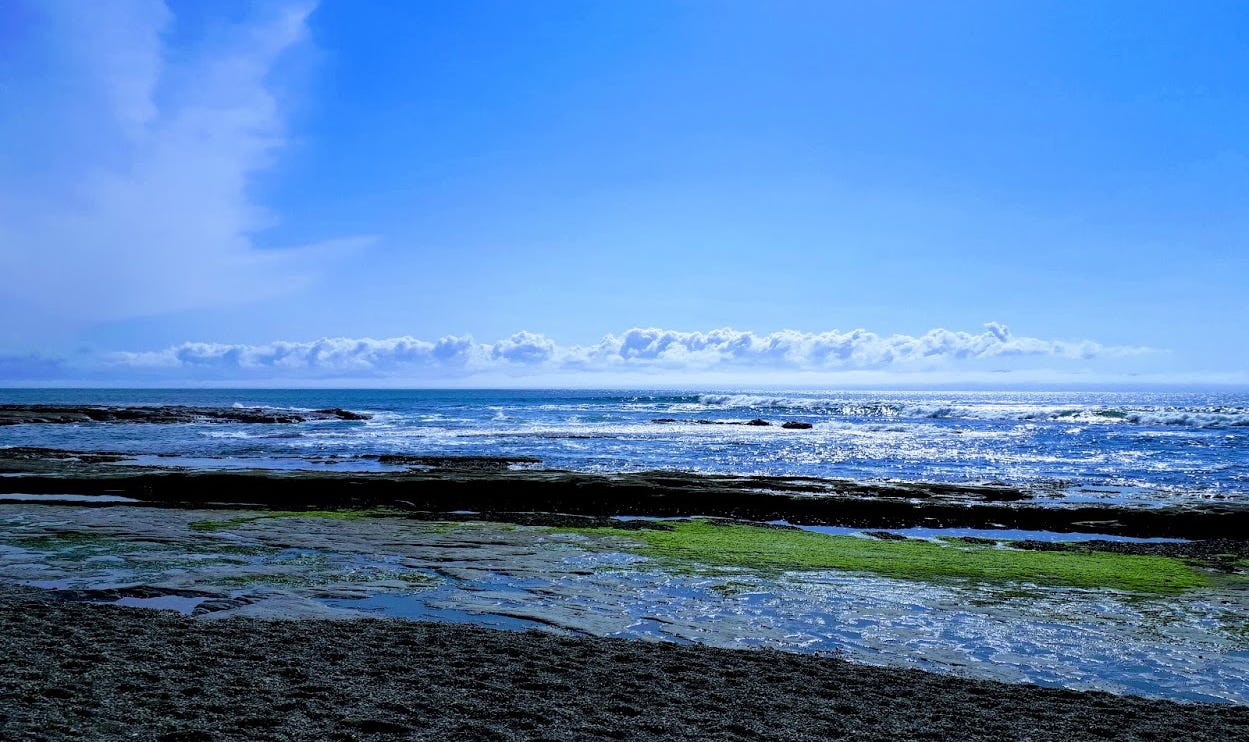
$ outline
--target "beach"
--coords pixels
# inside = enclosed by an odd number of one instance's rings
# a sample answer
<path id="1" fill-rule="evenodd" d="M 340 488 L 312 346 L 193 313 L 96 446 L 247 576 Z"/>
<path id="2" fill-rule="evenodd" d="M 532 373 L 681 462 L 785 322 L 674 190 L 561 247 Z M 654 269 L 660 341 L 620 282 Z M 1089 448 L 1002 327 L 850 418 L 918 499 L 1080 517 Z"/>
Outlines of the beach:
<path id="1" fill-rule="evenodd" d="M 426 450 L 376 440 L 400 428 L 383 410 L 350 410 L 327 394 L 303 408 L 8 406 L 12 445 L 0 449 L 0 649 L 7 671 L 0 683 L 0 736 L 16 739 L 865 739 L 1249 739 L 1249 582 L 1249 512 L 1235 468 L 1220 481 L 1224 497 L 1100 484 L 1092 473 L 1076 481 L 911 480 L 802 473 L 551 467 L 532 452 L 555 441 L 598 448 L 685 446 L 688 461 L 729 441 L 784 451 L 825 444 L 845 428 L 761 426 L 746 408 L 719 422 L 644 420 L 621 432 L 608 420 L 590 438 L 576 419 L 556 439 L 547 427 L 499 437 L 490 416 Z M 1165 427 L 1103 416 L 1132 436 L 1173 432 Z M 1193 434 L 1240 445 L 1242 429 L 1215 426 Z M 1012 437 L 1018 423 L 994 418 L 983 432 Z M 953 441 L 977 424 L 958 419 L 943 434 Z M 866 435 L 897 435 L 855 417 Z M 1061 435 L 1065 415 L 1037 437 Z"/>
<path id="2" fill-rule="evenodd" d="M 0 593 L 0 650 L 6 668 L 0 680 L 0 737 L 16 740 L 107 739 L 174 740 L 325 739 L 910 739 L 1021 740 L 1148 739 L 1249 740 L 1249 707 L 1173 703 L 948 677 L 920 671 L 859 666 L 836 659 L 765 650 L 731 650 L 641 641 L 560 637 L 547 634 L 395 620 L 199 621 L 169 613 L 57 601 L 45 593 L 7 589 Z"/>

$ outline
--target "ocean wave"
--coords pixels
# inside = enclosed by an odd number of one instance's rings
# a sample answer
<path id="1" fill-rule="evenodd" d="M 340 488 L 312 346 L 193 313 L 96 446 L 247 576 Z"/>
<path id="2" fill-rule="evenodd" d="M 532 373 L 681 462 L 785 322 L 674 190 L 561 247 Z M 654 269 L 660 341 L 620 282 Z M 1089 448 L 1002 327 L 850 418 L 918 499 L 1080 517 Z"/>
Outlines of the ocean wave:
<path id="1" fill-rule="evenodd" d="M 311 407 L 299 407 L 287 405 L 251 404 L 246 404 L 236 401 L 231 404 L 231 409 L 258 410 L 277 410 L 297 412 L 310 412 L 315 410 Z"/>
<path id="2" fill-rule="evenodd" d="M 698 402 L 706 408 L 787 411 L 841 417 L 916 419 L 959 419 L 993 421 L 1060 422 L 1071 424 L 1122 424 L 1159 427 L 1174 426 L 1205 428 L 1249 427 L 1249 407 L 1196 407 L 1192 408 L 1088 406 L 1023 404 L 966 404 L 942 403 L 922 404 L 911 402 L 849 400 L 832 398 L 730 394 L 703 394 Z"/>
<path id="3" fill-rule="evenodd" d="M 1242 408 L 1230 409 L 1172 409 L 1160 408 L 1138 409 L 1124 409 L 1109 407 L 1079 409 L 1041 410 L 1020 418 L 1037 421 L 1057 421 L 1067 423 L 1098 424 L 1122 424 L 1152 427 L 1164 427 L 1173 426 L 1205 428 L 1249 427 L 1249 409 Z"/>
<path id="4" fill-rule="evenodd" d="M 887 417 L 898 416 L 905 407 L 903 404 L 888 402 L 864 402 L 844 400 L 780 396 L 776 397 L 749 395 L 705 394 L 699 396 L 698 403 L 704 407 L 731 409 L 735 408 L 807 411 L 844 416 L 871 417 Z"/>

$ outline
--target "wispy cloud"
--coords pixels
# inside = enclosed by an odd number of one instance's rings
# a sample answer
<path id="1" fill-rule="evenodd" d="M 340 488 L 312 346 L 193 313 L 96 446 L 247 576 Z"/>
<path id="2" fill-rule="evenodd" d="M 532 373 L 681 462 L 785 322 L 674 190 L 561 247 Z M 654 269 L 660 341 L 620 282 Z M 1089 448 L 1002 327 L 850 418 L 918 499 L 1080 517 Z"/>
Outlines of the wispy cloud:
<path id="1" fill-rule="evenodd" d="M 0 67 L 0 84 L 17 94 L 4 104 L 13 122 L 2 131 L 16 154 L 0 178 L 0 273 L 6 277 L 0 309 L 11 321 L 20 311 L 26 323 L 51 315 L 73 324 L 224 305 L 290 291 L 310 281 L 328 254 L 359 243 L 356 239 L 282 250 L 258 249 L 254 235 L 273 221 L 247 192 L 253 176 L 270 165 L 286 139 L 282 114 L 268 79 L 277 59 L 305 40 L 309 3 L 283 5 L 174 51 L 166 42 L 178 19 L 158 0 L 85 3 L 64 1 L 31 5 L 18 51 L 26 66 Z"/>

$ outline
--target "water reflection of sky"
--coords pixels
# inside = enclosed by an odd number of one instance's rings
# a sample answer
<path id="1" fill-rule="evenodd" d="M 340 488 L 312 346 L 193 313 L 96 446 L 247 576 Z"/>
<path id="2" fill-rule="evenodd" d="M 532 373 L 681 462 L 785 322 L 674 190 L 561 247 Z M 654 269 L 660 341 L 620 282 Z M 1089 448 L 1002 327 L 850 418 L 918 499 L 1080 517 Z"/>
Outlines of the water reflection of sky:
<path id="1" fill-rule="evenodd" d="M 120 604 L 193 611 L 207 595 L 248 596 L 253 602 L 215 615 L 287 616 L 376 615 L 476 623 L 505 629 L 540 628 L 562 632 L 838 654 L 859 662 L 911 666 L 979 677 L 1192 700 L 1222 700 L 1249 704 L 1249 597 L 1242 592 L 1196 592 L 1165 598 L 1149 598 L 1099 590 L 924 583 L 834 572 L 804 572 L 768 577 L 741 570 L 704 575 L 668 573 L 649 561 L 579 536 L 498 524 L 439 524 L 390 519 L 259 518 L 207 533 L 189 529 L 190 521 L 251 517 L 247 513 L 0 504 L 0 579 L 59 589 L 123 588 L 139 584 L 178 591 L 178 595 L 107 598 Z"/>

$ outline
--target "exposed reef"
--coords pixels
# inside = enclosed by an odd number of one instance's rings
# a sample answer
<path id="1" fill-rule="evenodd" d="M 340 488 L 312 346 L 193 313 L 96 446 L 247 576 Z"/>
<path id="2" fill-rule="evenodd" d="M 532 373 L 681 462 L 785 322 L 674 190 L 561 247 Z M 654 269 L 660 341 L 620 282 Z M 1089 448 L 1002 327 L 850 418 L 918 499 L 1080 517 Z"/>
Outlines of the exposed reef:
<path id="1" fill-rule="evenodd" d="M 267 408 L 218 407 L 197 407 L 174 405 L 145 406 L 63 405 L 33 404 L 0 404 L 0 425 L 37 424 L 126 423 L 176 424 L 193 423 L 264 423 L 271 424 L 298 423 L 316 420 L 346 420 L 355 421 L 369 419 L 369 415 L 338 408 L 315 410 L 298 410 Z"/>
<path id="2" fill-rule="evenodd" d="M 45 470 L 70 472 L 75 465 L 87 465 L 118 462 L 131 458 L 131 454 L 108 451 L 80 451 L 28 446 L 0 448 L 0 473 L 7 472 L 32 473 Z"/>
<path id="3" fill-rule="evenodd" d="M 524 456 L 510 457 L 425 455 L 383 454 L 379 455 L 366 455 L 361 458 L 376 459 L 380 464 L 425 468 L 436 468 L 470 470 L 503 470 L 517 464 L 538 464 L 542 461 L 537 458 Z"/>
<path id="4" fill-rule="evenodd" d="M 670 417 L 661 417 L 659 418 L 652 418 L 651 422 L 657 424 L 686 424 L 709 425 L 732 425 L 756 427 L 769 427 L 774 424 L 761 418 L 756 418 L 748 420 L 720 420 L 698 419 L 681 419 Z M 813 429 L 813 424 L 795 421 L 786 421 L 778 427 L 790 430 L 798 430 Z"/>
<path id="5" fill-rule="evenodd" d="M 1241 538 L 1212 538 L 1201 540 L 1177 542 L 1127 542 L 1103 540 L 1095 540 L 1076 542 L 1061 542 L 1030 540 L 1011 541 L 1011 546 L 1018 549 L 1045 552 L 1087 553 L 1095 551 L 1127 555 L 1150 556 L 1185 559 L 1222 572 L 1243 572 L 1249 569 L 1249 541 L 1243 533 Z"/>
<path id="6" fill-rule="evenodd" d="M 516 462 L 535 464 L 530 459 L 502 458 L 410 457 L 392 460 L 415 467 L 404 471 L 370 473 L 184 470 L 173 467 L 143 467 L 105 459 L 116 454 L 10 448 L 0 450 L 0 493 L 124 495 L 147 504 L 181 507 L 256 507 L 282 510 L 375 507 L 392 507 L 412 513 L 441 513 L 470 510 L 496 520 L 512 520 L 517 514 L 558 513 L 579 516 L 710 516 L 760 522 L 779 520 L 805 525 L 833 525 L 875 529 L 913 527 L 1007 528 L 1152 537 L 1244 539 L 1249 530 L 1249 507 L 1231 503 L 1204 502 L 1148 508 L 1111 504 L 1053 504 L 1040 493 L 1009 485 L 858 481 L 796 477 L 711 475 L 667 471 L 603 474 L 511 467 Z"/>

